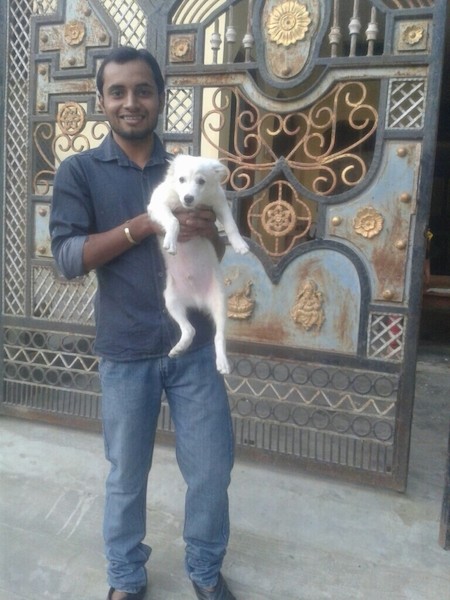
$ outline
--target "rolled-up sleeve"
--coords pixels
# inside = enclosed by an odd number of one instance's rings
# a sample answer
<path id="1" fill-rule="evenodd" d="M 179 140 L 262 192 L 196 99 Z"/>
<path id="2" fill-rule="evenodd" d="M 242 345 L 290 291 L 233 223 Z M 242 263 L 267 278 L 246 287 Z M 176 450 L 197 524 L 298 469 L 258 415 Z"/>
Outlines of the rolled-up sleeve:
<path id="1" fill-rule="evenodd" d="M 76 156 L 65 160 L 60 166 L 55 177 L 50 219 L 50 231 L 52 252 L 59 270 L 65 278 L 70 279 L 84 275 L 83 258 L 83 247 L 87 237 L 94 229 L 94 219 L 91 200 L 82 167 Z"/>

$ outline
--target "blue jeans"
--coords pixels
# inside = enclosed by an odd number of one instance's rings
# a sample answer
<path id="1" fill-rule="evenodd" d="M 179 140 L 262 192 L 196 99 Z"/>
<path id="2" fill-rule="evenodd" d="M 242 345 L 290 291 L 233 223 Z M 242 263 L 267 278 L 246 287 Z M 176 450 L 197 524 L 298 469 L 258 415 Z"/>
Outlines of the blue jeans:
<path id="1" fill-rule="evenodd" d="M 234 440 L 228 400 L 223 379 L 216 369 L 213 346 L 206 346 L 175 358 L 165 357 L 123 362 L 101 359 L 100 372 L 102 387 L 102 416 L 106 458 L 112 465 L 107 479 L 104 521 L 104 536 L 110 586 L 133 594 L 146 583 L 145 564 L 151 554 L 151 548 L 143 542 L 146 532 L 146 498 L 148 474 L 150 470 L 162 392 L 166 393 L 176 431 L 176 455 L 179 467 L 187 486 L 185 505 L 185 522 L 183 535 L 186 545 L 186 568 L 190 578 L 203 588 L 215 585 L 226 550 L 229 534 L 228 489 L 233 461 Z"/>

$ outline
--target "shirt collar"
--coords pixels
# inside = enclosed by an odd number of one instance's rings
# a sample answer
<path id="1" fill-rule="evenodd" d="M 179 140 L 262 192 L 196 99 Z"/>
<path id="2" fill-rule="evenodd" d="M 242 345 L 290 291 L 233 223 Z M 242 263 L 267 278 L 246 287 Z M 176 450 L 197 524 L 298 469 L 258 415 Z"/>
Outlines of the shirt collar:
<path id="1" fill-rule="evenodd" d="M 107 136 L 100 146 L 94 150 L 96 158 L 104 162 L 117 161 L 120 166 L 137 166 L 128 157 L 121 148 L 115 141 L 110 131 Z M 160 139 L 155 133 L 154 135 L 154 145 L 152 154 L 146 166 L 151 166 L 157 164 L 161 164 L 165 163 L 171 159 L 171 155 L 167 152 L 166 152 Z"/>

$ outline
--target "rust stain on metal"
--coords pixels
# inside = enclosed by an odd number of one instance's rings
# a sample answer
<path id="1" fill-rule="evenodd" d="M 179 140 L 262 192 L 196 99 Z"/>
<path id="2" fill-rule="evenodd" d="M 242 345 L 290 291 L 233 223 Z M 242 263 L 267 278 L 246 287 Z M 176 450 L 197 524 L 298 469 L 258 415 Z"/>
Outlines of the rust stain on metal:
<path id="1" fill-rule="evenodd" d="M 267 342 L 279 345 L 285 343 L 287 332 L 279 315 L 268 322 L 256 322 L 243 324 L 239 331 L 239 340 L 248 337 L 253 341 L 258 342 Z M 229 338 L 233 338 L 232 334 Z"/>
<path id="2" fill-rule="evenodd" d="M 378 247 L 374 249 L 372 256 L 373 264 L 376 272 L 379 285 L 377 296 L 382 296 L 382 291 L 388 288 L 393 291 L 393 299 L 397 301 L 401 301 L 403 296 L 403 292 L 405 272 L 407 256 L 404 251 L 399 251 L 395 246 L 396 240 L 403 236 L 406 226 L 404 220 L 400 214 L 393 214 L 391 218 L 391 229 L 389 237 L 387 241 Z"/>
<path id="3" fill-rule="evenodd" d="M 338 336 L 342 343 L 342 347 L 351 347 L 352 343 L 351 334 L 353 331 L 354 324 L 351 319 L 352 316 L 350 315 L 346 304 L 344 302 L 341 306 L 339 316 L 335 320 L 333 324 Z"/>

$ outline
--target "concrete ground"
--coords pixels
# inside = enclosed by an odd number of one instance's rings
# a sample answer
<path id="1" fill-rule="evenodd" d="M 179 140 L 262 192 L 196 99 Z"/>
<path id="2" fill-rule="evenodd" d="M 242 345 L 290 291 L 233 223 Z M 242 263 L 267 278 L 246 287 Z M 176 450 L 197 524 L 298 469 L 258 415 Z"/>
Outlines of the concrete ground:
<path id="1" fill-rule="evenodd" d="M 450 600 L 450 552 L 439 547 L 438 538 L 450 413 L 450 355 L 424 350 L 419 357 L 409 482 L 406 494 L 364 487 L 291 470 L 237 460 L 231 491 L 232 536 L 223 571 L 239 600 Z M 3 417 L 0 423 L 0 600 L 105 600 L 107 593 L 101 535 L 103 484 L 107 471 L 100 435 Z M 194 600 L 194 595 L 183 569 L 182 519 L 184 490 L 171 447 L 157 446 L 149 487 L 148 540 L 154 548 L 149 565 L 150 585 L 146 600 Z"/>

